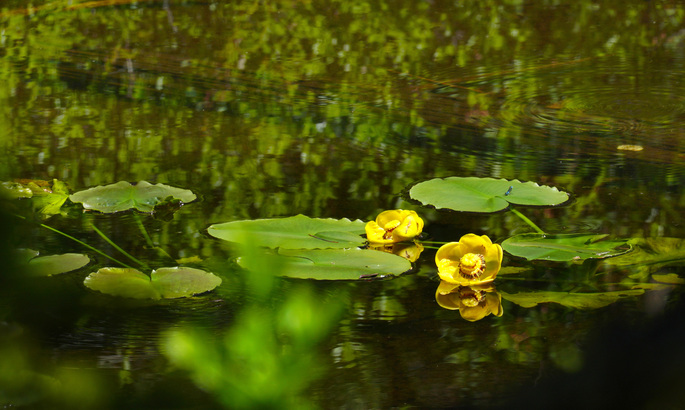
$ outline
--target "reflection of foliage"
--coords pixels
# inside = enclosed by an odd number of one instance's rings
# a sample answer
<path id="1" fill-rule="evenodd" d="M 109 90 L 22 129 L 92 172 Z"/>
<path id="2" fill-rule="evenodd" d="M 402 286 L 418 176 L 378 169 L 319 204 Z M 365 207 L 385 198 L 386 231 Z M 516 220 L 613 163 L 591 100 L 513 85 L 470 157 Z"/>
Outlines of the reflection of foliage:
<path id="1" fill-rule="evenodd" d="M 606 292 L 586 293 L 560 292 L 522 292 L 514 294 L 501 293 L 503 298 L 524 307 L 532 307 L 542 303 L 554 302 L 569 307 L 577 309 L 594 309 L 606 306 L 613 303 L 622 298 L 638 296 L 645 292 L 641 289 L 632 289 L 630 290 Z"/>
<path id="2" fill-rule="evenodd" d="M 626 127 L 625 120 L 591 112 L 589 92 L 611 83 L 618 89 L 634 89 L 638 98 L 664 87 L 674 96 L 682 95 L 681 64 L 683 6 L 650 2 L 525 2 L 509 0 L 490 2 L 408 2 L 389 6 L 382 2 L 163 2 L 141 2 L 133 7 L 90 1 L 91 9 L 61 8 L 68 2 L 54 1 L 55 9 L 23 15 L 10 12 L 27 6 L 20 0 L 3 1 L 0 70 L 0 147 L 6 155 L 0 163 L 0 177 L 61 178 L 77 189 L 120 180 L 152 180 L 193 188 L 205 199 L 166 226 L 147 220 L 153 242 L 168 246 L 172 255 L 209 257 L 223 254 L 214 243 L 195 234 L 216 221 L 278 217 L 300 213 L 324 217 L 369 218 L 379 210 L 398 207 L 394 195 L 416 179 L 447 175 L 482 176 L 540 181 L 574 193 L 578 201 L 570 209 L 532 210 L 529 215 L 547 231 L 612 233 L 617 236 L 682 236 L 683 204 L 664 189 L 682 187 L 682 140 L 662 127 L 682 117 L 639 121 Z M 335 376 L 350 389 L 328 388 L 324 404 L 343 408 L 354 395 L 374 409 L 415 402 L 430 407 L 451 407 L 462 397 L 472 397 L 474 383 L 485 401 L 495 374 L 510 363 L 519 383 L 536 378 L 539 366 L 548 357 L 563 369 L 574 370 L 578 361 L 563 364 L 554 358 L 573 350 L 577 340 L 559 342 L 575 332 L 603 311 L 569 316 L 567 308 L 549 303 L 525 310 L 510 303 L 506 315 L 483 322 L 455 324 L 452 312 L 424 313 L 434 307 L 432 283 L 422 288 L 423 272 L 356 290 L 353 314 L 335 335 L 346 371 Z M 569 266 L 540 267 L 531 278 L 545 292 L 596 291 L 597 284 Z M 508 213 L 485 218 L 457 219 L 459 232 L 483 230 L 497 241 L 522 228 Z M 131 233 L 128 216 L 119 216 L 107 227 L 126 239 L 126 249 L 143 249 L 149 243 Z M 149 330 L 128 327 L 114 343 L 120 350 L 146 351 L 137 340 L 149 340 Z M 616 145 L 641 142 L 644 152 L 614 154 Z M 454 222 L 456 217 L 432 213 L 432 222 Z M 456 366 L 469 366 L 470 372 L 454 372 Z M 68 223 L 56 217 L 55 225 L 61 228 Z M 551 280 L 572 277 L 572 284 Z M 424 349 L 428 336 L 435 347 Z"/>

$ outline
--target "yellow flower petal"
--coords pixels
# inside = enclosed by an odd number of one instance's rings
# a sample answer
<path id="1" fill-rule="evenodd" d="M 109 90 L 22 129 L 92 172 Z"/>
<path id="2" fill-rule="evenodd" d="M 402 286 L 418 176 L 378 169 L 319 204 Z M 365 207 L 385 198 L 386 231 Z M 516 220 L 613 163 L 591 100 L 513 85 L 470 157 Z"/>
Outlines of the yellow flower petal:
<path id="1" fill-rule="evenodd" d="M 466 234 L 457 242 L 453 242 L 443 245 L 436 253 L 436 264 L 438 268 L 438 273 L 441 279 L 450 283 L 466 286 L 486 283 L 494 280 L 501 267 L 503 253 L 500 245 L 494 243 L 485 235 Z"/>
<path id="2" fill-rule="evenodd" d="M 389 210 L 383 212 L 378 215 L 373 226 L 371 221 L 366 225 L 367 239 L 373 243 L 394 243 L 409 240 L 417 236 L 422 232 L 424 222 L 415 211 L 403 210 Z"/>

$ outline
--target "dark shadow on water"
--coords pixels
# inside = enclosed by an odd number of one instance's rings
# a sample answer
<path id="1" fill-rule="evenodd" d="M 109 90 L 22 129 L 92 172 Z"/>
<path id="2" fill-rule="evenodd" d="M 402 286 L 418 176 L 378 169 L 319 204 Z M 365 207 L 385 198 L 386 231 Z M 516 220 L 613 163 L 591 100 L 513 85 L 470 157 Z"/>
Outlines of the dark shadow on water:
<path id="1" fill-rule="evenodd" d="M 507 408 L 547 409 L 554 408 L 599 409 L 625 409 L 629 408 L 670 409 L 681 408 L 685 402 L 685 348 L 685 301 L 681 298 L 675 306 L 671 306 L 663 316 L 642 325 L 634 325 L 634 320 L 627 312 L 591 337 L 583 369 L 576 374 L 559 374 L 541 380 L 536 386 L 525 391 L 502 407 Z"/>

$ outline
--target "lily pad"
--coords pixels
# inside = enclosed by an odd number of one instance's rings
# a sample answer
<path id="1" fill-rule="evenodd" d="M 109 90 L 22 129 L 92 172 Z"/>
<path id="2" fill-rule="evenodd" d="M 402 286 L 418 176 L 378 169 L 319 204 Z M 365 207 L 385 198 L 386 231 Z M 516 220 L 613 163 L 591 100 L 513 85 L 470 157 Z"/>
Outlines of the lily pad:
<path id="1" fill-rule="evenodd" d="M 33 191 L 28 187 L 18 182 L 2 181 L 0 184 L 0 197 L 4 197 L 9 199 L 26 198 L 31 198 L 33 195 Z"/>
<path id="2" fill-rule="evenodd" d="M 198 269 L 183 267 L 160 268 L 152 272 L 151 277 L 137 270 L 130 268 L 118 268 L 106 267 L 92 273 L 83 282 L 89 288 L 109 295 L 139 299 L 153 299 L 186 297 L 212 290 L 221 284 L 221 279 L 212 273 Z"/>
<path id="3" fill-rule="evenodd" d="M 597 235 L 589 234 L 543 234 L 529 233 L 514 236 L 503 241 L 501 245 L 504 250 L 512 255 L 531 260 L 570 261 L 581 261 L 587 259 L 596 259 L 607 258 L 627 253 L 632 249 L 627 240 L 602 240 L 608 235 L 602 234 Z"/>
<path id="4" fill-rule="evenodd" d="M 75 193 L 68 198 L 73 202 L 82 203 L 85 209 L 99 211 L 105 213 L 111 213 L 135 209 L 144 212 L 152 212 L 156 206 L 171 197 L 185 204 L 194 201 L 197 197 L 190 190 L 177 188 L 162 184 L 151 184 L 145 181 L 141 181 L 134 185 L 124 180 L 114 184 L 96 187 Z"/>
<path id="5" fill-rule="evenodd" d="M 222 279 L 210 272 L 198 269 L 186 267 L 167 267 L 158 269 L 153 271 L 151 277 L 151 283 L 158 291 L 162 298 L 178 298 L 206 292 L 212 290 L 221 284 Z"/>
<path id="6" fill-rule="evenodd" d="M 75 270 L 87 265 L 90 261 L 90 259 L 87 255 L 71 253 L 64 254 L 41 256 L 30 259 L 27 264 L 23 266 L 23 268 L 27 274 L 34 276 L 50 276 L 58 274 L 65 273 Z"/>
<path id="7" fill-rule="evenodd" d="M 67 186 L 64 182 L 57 180 L 53 180 L 52 190 L 37 190 L 33 188 L 34 195 L 33 197 L 34 207 L 37 211 L 45 216 L 49 216 L 59 214 L 62 206 L 66 201 L 69 196 L 69 191 Z"/>
<path id="8" fill-rule="evenodd" d="M 280 262 L 281 269 L 277 274 L 282 276 L 305 279 L 332 280 L 353 280 L 383 277 L 393 275 L 399 275 L 411 270 L 411 263 L 405 258 L 389 253 L 366 249 L 320 249 L 316 250 L 308 249 L 285 250 L 281 249 L 276 252 L 276 261 Z M 251 270 L 250 261 L 254 261 L 254 259 L 239 258 L 238 262 L 242 268 Z"/>
<path id="9" fill-rule="evenodd" d="M 507 209 L 510 204 L 533 206 L 556 206 L 569 201 L 569 194 L 549 186 L 541 186 L 533 182 L 522 182 L 515 180 L 469 177 L 449 177 L 447 178 L 437 178 L 418 183 L 409 190 L 410 197 L 424 204 L 433 206 L 437 209 L 448 209 L 456 211 L 487 213 L 497 212 Z"/>
<path id="10" fill-rule="evenodd" d="M 365 239 L 361 236 L 365 231 L 365 223 L 359 220 L 351 221 L 347 219 L 322 219 L 312 218 L 302 215 L 284 218 L 249 220 L 236 221 L 211 225 L 207 230 L 209 234 L 217 238 L 231 242 L 242 243 L 248 241 L 251 245 L 271 248 L 296 249 L 350 248 L 364 245 Z"/>
<path id="11" fill-rule="evenodd" d="M 600 308 L 614 303 L 620 299 L 640 295 L 644 293 L 644 289 L 630 289 L 630 290 L 593 293 L 583 293 L 561 292 L 546 291 L 536 292 L 521 292 L 514 294 L 509 294 L 504 292 L 500 292 L 503 298 L 523 307 L 528 308 L 533 307 L 541 303 L 557 303 L 569 307 L 579 309 L 591 309 Z"/>

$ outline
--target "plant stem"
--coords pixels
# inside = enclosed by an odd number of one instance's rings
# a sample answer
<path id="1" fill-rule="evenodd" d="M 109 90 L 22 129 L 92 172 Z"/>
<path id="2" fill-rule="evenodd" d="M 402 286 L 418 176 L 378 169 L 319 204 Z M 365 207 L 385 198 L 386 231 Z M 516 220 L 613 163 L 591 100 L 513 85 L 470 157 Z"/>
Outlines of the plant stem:
<path id="1" fill-rule="evenodd" d="M 520 218 L 530 226 L 538 233 L 541 234 L 545 234 L 545 232 L 540 229 L 537 225 L 524 215 L 517 210 L 511 206 L 510 211 L 512 212 Z"/>
<path id="2" fill-rule="evenodd" d="M 141 232 L 147 243 L 149 247 L 155 247 L 155 246 L 152 240 L 144 226 L 138 214 L 134 212 L 133 215 L 136 222 Z"/>
<path id="3" fill-rule="evenodd" d="M 134 257 L 128 253 L 116 244 L 111 240 L 93 224 L 91 222 L 91 226 L 95 232 L 99 235 L 108 243 L 116 249 L 121 253 L 126 256 L 133 261 L 146 270 L 150 270 L 149 266 L 143 262 Z"/>
<path id="4" fill-rule="evenodd" d="M 134 213 L 134 218 L 139 228 L 149 247 L 156 250 L 164 256 L 171 260 L 175 260 L 165 250 L 160 247 L 155 245 L 148 233 L 140 217 L 137 213 Z"/>
<path id="5" fill-rule="evenodd" d="M 62 232 L 57 229 L 41 223 L 39 223 L 39 226 L 52 231 L 74 241 L 87 248 L 115 262 L 125 267 L 133 269 L 132 267 L 122 262 L 115 258 L 108 255 L 102 251 L 66 233 Z M 24 220 L 28 219 L 20 215 L 12 214 L 16 217 Z"/>

